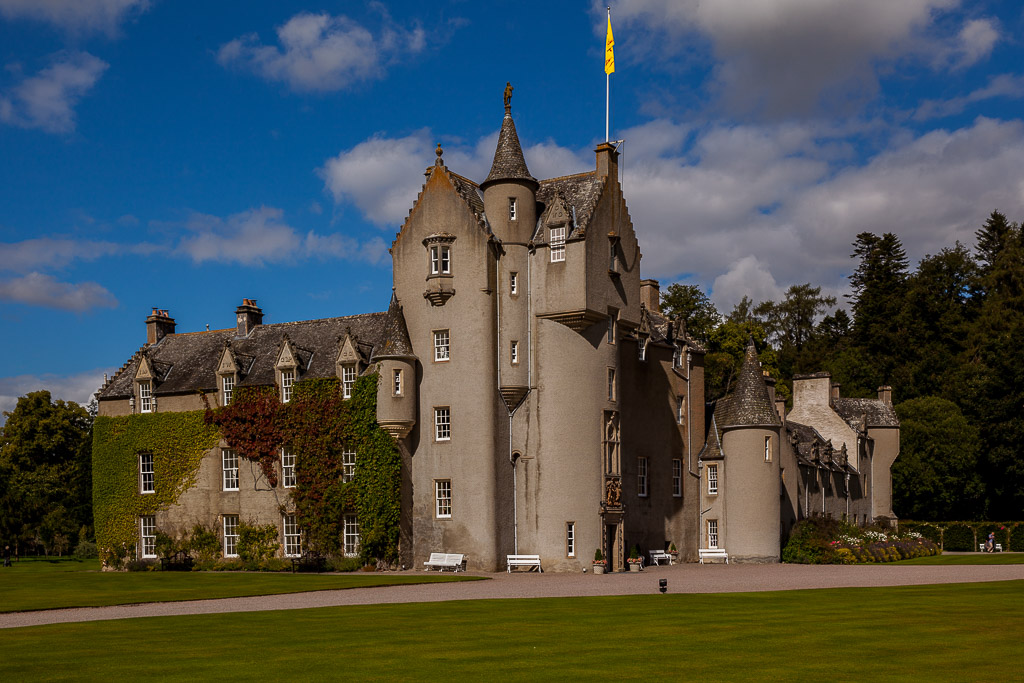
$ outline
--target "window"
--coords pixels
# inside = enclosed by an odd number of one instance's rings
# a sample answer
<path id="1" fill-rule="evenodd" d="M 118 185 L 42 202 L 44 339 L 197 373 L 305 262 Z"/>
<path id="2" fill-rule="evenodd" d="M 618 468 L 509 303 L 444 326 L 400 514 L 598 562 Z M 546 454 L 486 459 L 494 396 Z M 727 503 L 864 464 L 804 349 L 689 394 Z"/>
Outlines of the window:
<path id="1" fill-rule="evenodd" d="M 225 557 L 237 557 L 238 531 L 238 515 L 223 515 L 223 553 Z"/>
<path id="2" fill-rule="evenodd" d="M 677 346 L 674 350 L 673 354 L 672 367 L 675 368 L 681 368 L 681 360 L 682 354 L 681 349 Z"/>
<path id="3" fill-rule="evenodd" d="M 707 522 L 707 533 L 708 549 L 718 549 L 718 525 L 717 520 L 709 519 Z"/>
<path id="4" fill-rule="evenodd" d="M 510 295 L 518 295 L 518 272 L 510 272 Z"/>
<path id="5" fill-rule="evenodd" d="M 616 401 L 615 368 L 608 368 L 607 373 L 607 391 L 608 401 Z"/>
<path id="6" fill-rule="evenodd" d="M 436 517 L 442 519 L 451 518 L 452 514 L 452 488 L 450 480 L 435 480 L 435 511 Z"/>
<path id="7" fill-rule="evenodd" d="M 675 497 L 682 497 L 682 459 L 672 459 L 672 495 Z"/>
<path id="8" fill-rule="evenodd" d="M 351 557 L 358 555 L 360 544 L 360 537 L 357 517 L 353 514 L 346 514 L 344 517 L 344 556 Z"/>
<path id="9" fill-rule="evenodd" d="M 607 343 L 611 344 L 615 344 L 616 332 L 615 334 L 616 326 L 617 312 L 613 311 L 609 311 L 609 318 L 607 334 Z"/>
<path id="10" fill-rule="evenodd" d="M 513 340 L 510 344 L 510 362 L 513 364 L 518 364 L 519 360 L 518 351 L 518 341 Z"/>
<path id="11" fill-rule="evenodd" d="M 707 475 L 708 495 L 716 495 L 718 492 L 718 478 L 717 465 L 712 464 L 707 466 Z"/>
<path id="12" fill-rule="evenodd" d="M 154 459 L 153 454 L 145 453 L 139 455 L 140 487 L 140 493 L 155 493 L 155 482 Z"/>
<path id="13" fill-rule="evenodd" d="M 435 433 L 435 441 L 448 441 L 451 437 L 450 407 L 435 407 L 434 411 Z"/>
<path id="14" fill-rule="evenodd" d="M 226 406 L 231 403 L 234 383 L 234 376 L 223 376 L 221 379 L 223 405 Z"/>
<path id="15" fill-rule="evenodd" d="M 239 490 L 238 456 L 233 450 L 225 448 L 222 451 L 223 490 L 228 491 L 235 491 Z"/>
<path id="16" fill-rule="evenodd" d="M 141 555 L 145 558 L 151 558 L 156 557 L 156 551 L 155 546 L 156 540 L 155 515 L 140 516 L 140 522 L 141 532 L 140 536 L 141 546 Z"/>
<path id="17" fill-rule="evenodd" d="M 517 202 L 516 198 L 509 198 L 509 220 L 513 221 L 517 220 Z"/>
<path id="18" fill-rule="evenodd" d="M 393 396 L 402 396 L 402 369 L 394 369 L 393 372 Z"/>
<path id="19" fill-rule="evenodd" d="M 765 462 L 772 462 L 772 442 L 770 436 L 766 436 L 764 439 L 764 452 Z"/>
<path id="20" fill-rule="evenodd" d="M 646 351 L 648 340 L 647 336 L 641 336 L 638 340 L 638 357 L 640 361 L 646 361 Z"/>
<path id="21" fill-rule="evenodd" d="M 648 496 L 648 458 L 644 457 L 640 457 L 638 460 L 638 476 L 637 480 L 638 484 L 638 496 L 643 497 Z"/>
<path id="22" fill-rule="evenodd" d="M 566 230 L 565 226 L 550 228 L 550 262 L 561 262 L 565 261 L 565 252 Z"/>
<path id="23" fill-rule="evenodd" d="M 567 557 L 575 557 L 575 535 L 574 522 L 566 522 L 566 553 Z"/>
<path id="24" fill-rule="evenodd" d="M 281 370 L 281 388 L 282 394 L 281 398 L 283 403 L 289 403 L 292 396 L 295 373 L 293 369 Z"/>
<path id="25" fill-rule="evenodd" d="M 343 398 L 347 399 L 351 397 L 356 375 L 357 367 L 353 364 L 347 364 L 342 367 L 342 378 Z"/>
<path id="26" fill-rule="evenodd" d="M 152 412 L 152 384 L 148 381 L 140 382 L 139 387 L 140 412 L 144 413 L 148 413 Z"/>
<path id="27" fill-rule="evenodd" d="M 295 514 L 285 514 L 283 517 L 283 542 L 285 556 L 299 556 L 301 552 L 301 538 Z"/>
<path id="28" fill-rule="evenodd" d="M 677 416 L 676 414 L 677 424 L 684 425 L 685 411 L 685 397 L 679 396 L 677 399 Z"/>
<path id="29" fill-rule="evenodd" d="M 357 455 L 355 451 L 349 451 L 345 450 L 342 455 L 342 482 L 350 482 L 354 480 L 356 465 L 356 459 Z"/>
<path id="30" fill-rule="evenodd" d="M 615 272 L 618 270 L 617 245 L 615 241 L 612 241 L 610 245 L 609 270 Z"/>
<path id="31" fill-rule="evenodd" d="M 450 358 L 450 339 L 449 330 L 438 330 L 434 331 L 434 361 L 439 362 L 448 361 Z"/>
<path id="32" fill-rule="evenodd" d="M 291 488 L 296 486 L 296 475 L 295 471 L 296 455 L 285 449 L 281 449 L 282 476 L 282 485 L 286 488 Z"/>
<path id="33" fill-rule="evenodd" d="M 430 266 L 432 275 L 451 274 L 451 262 L 450 245 L 440 244 L 442 245 L 434 245 L 430 247 Z"/>

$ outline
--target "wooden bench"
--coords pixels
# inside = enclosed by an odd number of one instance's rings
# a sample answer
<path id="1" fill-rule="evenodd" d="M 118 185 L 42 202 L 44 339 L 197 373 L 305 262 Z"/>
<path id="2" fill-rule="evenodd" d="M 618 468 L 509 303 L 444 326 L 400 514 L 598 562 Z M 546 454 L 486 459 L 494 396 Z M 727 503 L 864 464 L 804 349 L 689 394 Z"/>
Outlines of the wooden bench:
<path id="1" fill-rule="evenodd" d="M 507 573 L 511 573 L 513 567 L 527 567 L 528 571 L 535 567 L 537 571 L 542 573 L 540 555 L 507 555 Z"/>
<path id="2" fill-rule="evenodd" d="M 700 564 L 704 564 L 706 559 L 724 559 L 727 565 L 729 562 L 728 553 L 723 549 L 714 548 L 710 549 L 702 549 L 704 548 L 698 550 Z"/>
<path id="3" fill-rule="evenodd" d="M 656 566 L 660 565 L 660 561 L 666 561 L 671 567 L 672 561 L 672 556 L 668 552 L 661 550 L 650 550 L 649 553 L 651 559 L 651 563 Z"/>
<path id="4" fill-rule="evenodd" d="M 292 573 L 301 572 L 311 572 L 322 573 L 326 568 L 326 558 L 319 553 L 308 551 L 299 556 L 291 558 L 292 568 Z"/>
<path id="5" fill-rule="evenodd" d="M 454 572 L 465 571 L 465 554 L 439 553 L 431 553 L 430 558 L 424 564 L 426 568 L 425 571 L 429 571 L 436 568 L 439 572 L 449 568 Z"/>
<path id="6" fill-rule="evenodd" d="M 178 551 L 172 555 L 160 558 L 161 566 L 161 570 L 166 571 L 191 571 L 194 564 L 193 558 L 185 551 Z"/>

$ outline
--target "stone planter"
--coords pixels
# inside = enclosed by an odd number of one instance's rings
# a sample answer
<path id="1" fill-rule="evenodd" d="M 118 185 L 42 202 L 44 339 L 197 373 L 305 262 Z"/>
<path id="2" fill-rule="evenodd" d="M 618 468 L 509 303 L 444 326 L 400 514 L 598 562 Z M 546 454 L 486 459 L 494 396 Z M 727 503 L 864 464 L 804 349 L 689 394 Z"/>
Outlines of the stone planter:
<path id="1" fill-rule="evenodd" d="M 601 564 L 593 564 L 593 573 L 599 575 L 603 575 L 605 572 L 605 565 Z"/>
<path id="2" fill-rule="evenodd" d="M 629 564 L 629 571 L 632 572 L 637 572 L 637 573 L 641 571 L 641 567 L 640 563 L 631 563 L 633 562 L 627 564 Z"/>

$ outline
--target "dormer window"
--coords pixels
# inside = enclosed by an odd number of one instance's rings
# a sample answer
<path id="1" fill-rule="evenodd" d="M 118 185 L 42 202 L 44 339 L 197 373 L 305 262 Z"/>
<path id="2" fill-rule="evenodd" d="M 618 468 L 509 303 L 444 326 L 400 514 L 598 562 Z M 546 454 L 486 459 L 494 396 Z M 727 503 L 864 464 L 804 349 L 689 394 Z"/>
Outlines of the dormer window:
<path id="1" fill-rule="evenodd" d="M 342 368 L 342 378 L 343 398 L 347 399 L 351 397 L 354 384 L 356 379 L 357 369 L 355 364 L 345 364 Z"/>
<path id="2" fill-rule="evenodd" d="M 563 224 L 562 226 L 552 227 L 549 230 L 550 258 L 550 262 L 565 262 L 565 256 L 566 228 Z"/>
<path id="3" fill-rule="evenodd" d="M 516 198 L 509 198 L 509 220 L 513 221 L 517 220 L 517 202 Z"/>
<path id="4" fill-rule="evenodd" d="M 223 405 L 225 406 L 230 405 L 232 399 L 233 389 L 235 382 L 234 376 L 229 375 L 221 376 L 221 388 Z"/>
<path id="5" fill-rule="evenodd" d="M 444 244 L 435 244 L 430 247 L 430 271 L 432 275 L 444 275 L 451 274 L 451 250 L 450 245 Z"/>
<path id="6" fill-rule="evenodd" d="M 151 381 L 143 381 L 139 383 L 139 395 L 140 413 L 149 413 L 153 410 L 152 387 Z"/>
<path id="7" fill-rule="evenodd" d="M 640 361 L 646 361 L 646 353 L 648 340 L 646 336 L 641 336 L 638 341 L 638 357 Z"/>
<path id="8" fill-rule="evenodd" d="M 295 369 L 285 369 L 281 371 L 281 399 L 283 403 L 289 403 L 293 394 L 293 387 L 295 379 Z"/>

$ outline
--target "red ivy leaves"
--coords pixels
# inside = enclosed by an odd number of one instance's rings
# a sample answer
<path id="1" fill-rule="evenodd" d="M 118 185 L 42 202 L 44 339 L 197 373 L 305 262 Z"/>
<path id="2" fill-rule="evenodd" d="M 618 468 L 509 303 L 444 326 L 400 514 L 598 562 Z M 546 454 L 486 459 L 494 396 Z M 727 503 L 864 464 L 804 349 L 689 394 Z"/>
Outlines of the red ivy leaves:
<path id="1" fill-rule="evenodd" d="M 281 426 L 284 406 L 278 401 L 277 393 L 273 387 L 247 387 L 236 389 L 231 405 L 215 410 L 207 410 L 205 418 L 207 423 L 215 425 L 229 445 L 242 458 L 258 463 L 270 486 L 276 487 L 278 480 L 276 465 L 279 449 L 283 441 Z"/>

